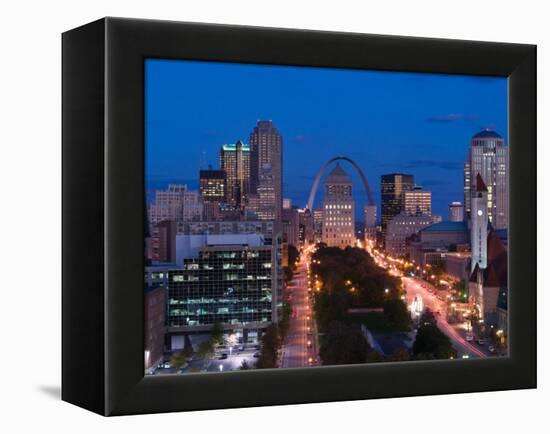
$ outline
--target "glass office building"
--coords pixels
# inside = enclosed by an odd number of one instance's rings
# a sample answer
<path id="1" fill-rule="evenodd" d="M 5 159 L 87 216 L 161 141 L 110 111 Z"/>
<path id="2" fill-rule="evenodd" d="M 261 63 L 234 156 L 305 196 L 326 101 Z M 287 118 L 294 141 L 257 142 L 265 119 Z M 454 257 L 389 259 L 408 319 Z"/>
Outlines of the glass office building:
<path id="1" fill-rule="evenodd" d="M 228 246 L 209 246 L 201 248 L 198 257 L 184 260 L 182 269 L 170 271 L 168 277 L 168 326 L 200 329 L 218 322 L 223 323 L 225 327 L 245 328 L 263 328 L 276 319 L 276 273 L 276 263 L 275 250 L 272 245 L 252 246 L 226 245 Z"/>

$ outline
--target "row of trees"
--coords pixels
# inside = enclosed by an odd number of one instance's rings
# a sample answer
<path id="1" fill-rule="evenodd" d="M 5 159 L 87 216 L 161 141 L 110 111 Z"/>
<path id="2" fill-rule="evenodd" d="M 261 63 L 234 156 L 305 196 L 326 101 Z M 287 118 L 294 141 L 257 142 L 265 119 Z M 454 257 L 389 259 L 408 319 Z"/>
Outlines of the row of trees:
<path id="1" fill-rule="evenodd" d="M 290 305 L 285 303 L 282 308 L 282 317 L 278 323 L 270 325 L 265 331 L 261 341 L 261 348 L 259 357 L 256 363 L 255 367 L 261 369 L 277 367 L 278 355 L 279 350 L 287 334 L 289 328 L 292 309 Z M 247 370 L 248 366 L 244 367 L 240 367 Z"/>
<path id="2" fill-rule="evenodd" d="M 406 331 L 409 327 L 410 319 L 405 303 L 399 298 L 401 284 L 399 279 L 388 274 L 386 270 L 376 265 L 371 256 L 363 249 L 349 247 L 342 249 L 320 245 L 312 258 L 312 271 L 315 285 L 319 289 L 315 293 L 314 306 L 320 331 L 325 331 L 331 321 L 341 321 L 346 322 L 349 318 L 349 310 L 353 308 L 378 308 L 383 307 L 385 314 L 396 330 Z"/>
<path id="3" fill-rule="evenodd" d="M 207 359 L 212 357 L 217 346 L 221 345 L 224 341 L 223 325 L 218 322 L 212 325 L 210 338 L 207 340 L 200 343 L 195 351 L 188 336 L 185 337 L 184 347 L 183 350 L 173 353 L 170 358 L 170 367 L 177 369 L 184 369 L 188 364 L 188 362 L 193 356 L 199 359 Z"/>
<path id="4" fill-rule="evenodd" d="M 413 348 L 413 354 L 415 359 L 419 360 L 444 359 L 455 358 L 457 353 L 448 337 L 437 327 L 437 323 L 434 315 L 430 310 L 426 310 L 420 318 L 419 326 Z"/>
<path id="5" fill-rule="evenodd" d="M 284 266 L 284 276 L 285 284 L 287 284 L 293 279 L 294 273 L 296 269 L 296 262 L 298 261 L 300 253 L 297 248 L 293 244 L 289 244 L 287 248 L 288 250 L 287 254 L 288 256 L 288 266 Z"/>
<path id="6" fill-rule="evenodd" d="M 455 357 L 456 353 L 448 337 L 440 331 L 432 313 L 428 311 L 422 316 L 414 345 L 411 352 L 403 348 L 389 357 L 370 348 L 359 326 L 355 324 L 349 312 L 351 308 L 382 307 L 384 318 L 392 332 L 409 332 L 411 324 L 411 318 L 405 302 L 400 297 L 400 279 L 389 275 L 386 270 L 378 266 L 365 250 L 349 247 L 345 249 L 331 248 L 320 245 L 312 259 L 312 271 L 318 290 L 314 292 L 314 307 L 319 328 L 323 333 L 320 350 L 320 356 L 324 365 L 372 362 L 397 361 L 416 359 L 435 359 Z"/>

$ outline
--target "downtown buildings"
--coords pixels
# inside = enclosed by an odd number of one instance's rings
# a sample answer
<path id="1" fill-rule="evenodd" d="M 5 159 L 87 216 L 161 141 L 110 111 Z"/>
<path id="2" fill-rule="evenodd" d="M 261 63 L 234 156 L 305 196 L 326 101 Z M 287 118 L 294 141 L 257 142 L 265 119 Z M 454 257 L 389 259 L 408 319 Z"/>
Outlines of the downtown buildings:
<path id="1" fill-rule="evenodd" d="M 220 323 L 225 331 L 237 335 L 241 343 L 258 342 L 264 329 L 278 318 L 282 294 L 283 277 L 282 268 L 283 249 L 282 216 L 282 137 L 270 121 L 259 121 L 251 136 L 251 146 L 241 141 L 221 145 L 219 149 L 219 168 L 200 169 L 198 176 L 199 191 L 190 191 L 186 185 L 169 185 L 166 190 L 157 190 L 148 208 L 147 264 L 145 271 L 146 297 L 161 293 L 165 296 L 163 315 L 163 340 L 165 350 L 175 351 L 206 337 L 215 323 Z M 154 370 L 158 352 L 158 320 L 145 355 L 148 372 Z M 297 214 L 292 218 L 292 242 L 299 242 L 299 219 Z M 158 303 L 146 303 L 146 315 L 154 315 L 157 319 Z"/>
<path id="2" fill-rule="evenodd" d="M 437 221 L 437 216 L 432 216 L 432 193 L 414 185 L 414 176 L 400 173 L 395 173 L 381 176 L 381 190 L 382 224 L 385 246 L 385 250 L 392 255 L 400 257 L 408 256 L 408 245 L 412 236 L 416 234 L 422 229 Z"/>
<path id="3" fill-rule="evenodd" d="M 388 222 L 393 218 L 404 210 L 403 205 L 403 193 L 414 189 L 414 177 L 411 175 L 400 173 L 391 173 L 393 174 L 381 175 L 381 216 L 382 230 L 385 235 Z"/>

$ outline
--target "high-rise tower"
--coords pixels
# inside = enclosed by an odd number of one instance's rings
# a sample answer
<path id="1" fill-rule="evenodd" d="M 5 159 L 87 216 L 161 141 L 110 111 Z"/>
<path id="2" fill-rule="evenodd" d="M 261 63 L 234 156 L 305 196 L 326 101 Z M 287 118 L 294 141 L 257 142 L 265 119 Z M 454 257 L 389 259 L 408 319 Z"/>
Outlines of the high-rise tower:
<path id="1" fill-rule="evenodd" d="M 275 219 L 280 222 L 282 213 L 283 158 L 283 141 L 282 137 L 273 124 L 271 120 L 267 121 L 259 120 L 253 130 L 250 136 L 250 152 L 251 156 L 250 171 L 250 189 L 251 193 L 257 193 L 262 169 L 268 164 L 271 169 L 275 185 Z"/>
<path id="2" fill-rule="evenodd" d="M 234 144 L 223 144 L 220 150 L 220 168 L 225 172 L 226 178 L 226 202 L 231 206 L 237 208 L 241 208 L 246 202 L 248 196 L 250 183 L 250 147 L 246 144 L 239 140 Z"/>
<path id="3" fill-rule="evenodd" d="M 391 173 L 393 174 L 381 175 L 381 220 L 383 233 L 385 231 L 387 224 L 393 217 L 404 211 L 404 206 L 403 202 L 404 198 L 403 193 L 406 191 L 412 191 L 414 187 L 414 179 L 413 175 L 398 173 Z"/>
<path id="4" fill-rule="evenodd" d="M 355 242 L 355 221 L 354 200 L 352 194 L 352 184 L 351 180 L 347 174 L 338 163 L 328 176 L 325 182 L 325 194 L 323 202 L 323 216 L 322 241 L 329 246 L 344 248 L 347 246 L 352 246 Z"/>
<path id="5" fill-rule="evenodd" d="M 481 176 L 487 188 L 488 216 L 489 220 L 495 229 L 503 229 L 508 227 L 508 147 L 504 143 L 504 139 L 497 133 L 489 129 L 485 129 L 472 137 L 467 159 L 464 165 L 464 201 L 466 216 L 472 216 L 472 198 L 476 187 L 475 182 L 477 174 Z"/>

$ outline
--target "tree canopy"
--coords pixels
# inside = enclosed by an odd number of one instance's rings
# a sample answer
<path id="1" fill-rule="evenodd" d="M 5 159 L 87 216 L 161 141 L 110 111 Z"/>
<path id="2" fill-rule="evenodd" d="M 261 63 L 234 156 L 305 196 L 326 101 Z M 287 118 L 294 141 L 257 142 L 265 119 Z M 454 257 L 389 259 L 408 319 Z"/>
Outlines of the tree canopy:
<path id="1" fill-rule="evenodd" d="M 436 319 L 431 311 L 426 310 L 420 319 L 420 325 L 418 329 L 415 341 L 413 345 L 413 353 L 416 359 L 447 359 L 452 357 L 456 357 L 457 353 L 448 337 L 444 333 L 440 331 L 436 324 Z"/>
<path id="2" fill-rule="evenodd" d="M 355 325 L 348 325 L 339 321 L 332 321 L 329 325 L 327 331 L 324 335 L 319 354 L 324 365 L 345 364 L 364 363 L 367 359 L 367 354 L 369 346 L 359 327 Z"/>

